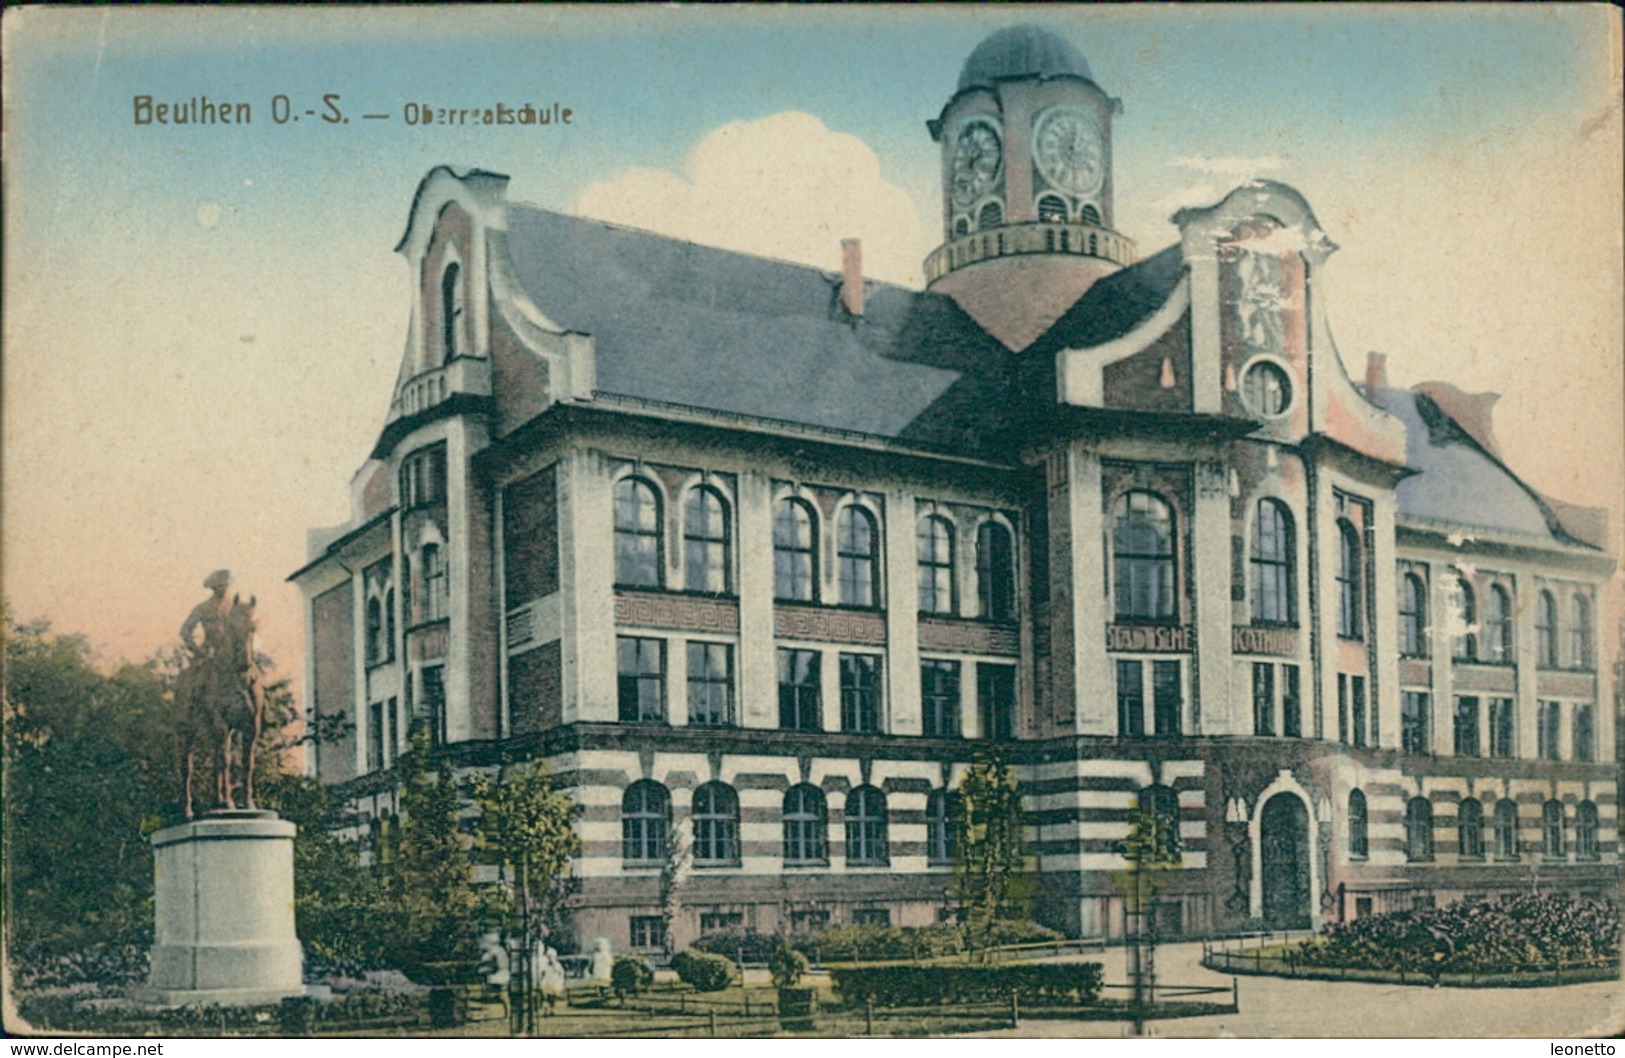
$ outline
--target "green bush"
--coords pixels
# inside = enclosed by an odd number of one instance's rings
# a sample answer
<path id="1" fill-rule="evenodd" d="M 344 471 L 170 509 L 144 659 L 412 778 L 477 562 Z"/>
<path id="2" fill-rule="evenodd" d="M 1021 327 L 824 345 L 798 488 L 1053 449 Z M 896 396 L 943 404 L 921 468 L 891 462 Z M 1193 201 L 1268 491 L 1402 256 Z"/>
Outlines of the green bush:
<path id="1" fill-rule="evenodd" d="M 715 992 L 725 990 L 735 980 L 735 969 L 733 963 L 726 956 L 690 949 L 680 953 L 672 959 L 672 967 L 681 980 L 700 992 Z"/>
<path id="2" fill-rule="evenodd" d="M 652 985 L 654 980 L 654 972 L 645 960 L 639 957 L 622 955 L 615 957 L 611 974 L 611 985 L 618 996 L 637 995 Z"/>
<path id="3" fill-rule="evenodd" d="M 791 947 L 785 940 L 771 954 L 768 961 L 768 966 L 774 986 L 781 989 L 791 988 L 798 984 L 802 976 L 808 969 L 808 961 L 805 955 Z"/>
<path id="4" fill-rule="evenodd" d="M 1290 957 L 1308 966 L 1428 973 L 1490 973 L 1540 969 L 1558 963 L 1579 963 L 1617 957 L 1620 924 L 1618 906 L 1604 902 L 1569 900 L 1551 896 L 1524 895 L 1503 904 L 1457 902 L 1444 908 L 1421 908 L 1370 916 L 1330 926 L 1324 936 L 1291 950 Z"/>
<path id="5" fill-rule="evenodd" d="M 986 935 L 988 946 L 998 946 L 1049 943 L 1061 941 L 1065 939 L 1063 934 L 1033 922 L 1014 920 L 997 920 L 989 925 Z"/>
<path id="6" fill-rule="evenodd" d="M 816 939 L 819 956 L 826 962 L 909 960 L 927 959 L 960 953 L 964 947 L 962 931 L 957 927 L 944 925 L 925 927 L 868 926 L 845 926 L 824 931 Z"/>
<path id="7" fill-rule="evenodd" d="M 901 965 L 831 969 L 834 984 L 844 1003 L 858 1005 L 871 1001 L 880 1006 L 897 1006 L 998 1001 L 1014 994 L 1023 1002 L 1088 1004 L 1097 1001 L 1104 976 L 1101 963 L 1067 963 L 1063 964 L 1019 964 L 984 966 L 935 966 Z"/>
<path id="8" fill-rule="evenodd" d="M 766 934 L 744 929 L 732 929 L 709 934 L 698 939 L 692 944 L 691 949 L 725 956 L 731 959 L 753 964 L 766 963 L 783 938 L 775 934 Z M 812 939 L 805 936 L 793 936 L 787 939 L 793 948 L 806 952 L 811 951 Z"/>

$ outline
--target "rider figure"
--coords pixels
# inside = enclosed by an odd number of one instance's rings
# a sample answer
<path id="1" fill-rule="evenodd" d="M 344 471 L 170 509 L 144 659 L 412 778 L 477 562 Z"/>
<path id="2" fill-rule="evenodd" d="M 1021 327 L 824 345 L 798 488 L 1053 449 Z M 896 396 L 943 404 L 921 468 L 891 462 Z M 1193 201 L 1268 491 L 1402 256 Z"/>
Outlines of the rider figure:
<path id="1" fill-rule="evenodd" d="M 231 609 L 227 594 L 233 583 L 230 571 L 222 569 L 214 572 L 203 582 L 203 586 L 212 592 L 211 597 L 193 608 L 180 629 L 180 637 L 195 664 L 202 664 L 220 650 L 226 639 L 226 621 Z M 201 645 L 194 640 L 194 630 L 200 626 L 204 631 Z"/>

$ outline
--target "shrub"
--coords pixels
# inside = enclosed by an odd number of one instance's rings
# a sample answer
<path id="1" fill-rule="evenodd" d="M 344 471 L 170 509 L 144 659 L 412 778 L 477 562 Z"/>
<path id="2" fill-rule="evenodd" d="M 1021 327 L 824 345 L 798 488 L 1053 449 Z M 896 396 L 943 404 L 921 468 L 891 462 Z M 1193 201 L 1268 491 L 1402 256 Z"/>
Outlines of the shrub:
<path id="1" fill-rule="evenodd" d="M 945 925 L 928 927 L 848 926 L 826 930 L 817 937 L 818 952 L 824 961 L 845 962 L 856 961 L 915 960 L 957 954 L 963 950 L 963 935 L 958 927 Z"/>
<path id="2" fill-rule="evenodd" d="M 741 962 L 756 964 L 766 963 L 783 938 L 774 934 L 766 934 L 744 929 L 731 929 L 705 935 L 691 945 L 692 950 L 722 955 Z M 804 951 L 810 950 L 811 939 L 804 937 L 792 937 L 789 941 L 790 945 Z"/>
<path id="3" fill-rule="evenodd" d="M 1063 934 L 1033 922 L 1016 920 L 999 920 L 990 924 L 986 932 L 987 944 L 995 947 L 999 946 L 1046 943 L 1064 940 Z"/>
<path id="4" fill-rule="evenodd" d="M 726 956 L 690 949 L 680 953 L 673 958 L 672 966 L 681 980 L 700 992 L 715 992 L 725 990 L 735 979 L 735 966 Z"/>
<path id="5" fill-rule="evenodd" d="M 617 996 L 636 995 L 653 984 L 654 974 L 652 969 L 645 960 L 639 957 L 622 955 L 615 957 L 611 974 L 611 984 Z"/>
<path id="6" fill-rule="evenodd" d="M 997 1001 L 1013 994 L 1025 1002 L 1090 1004 L 1098 1000 L 1103 974 L 1101 963 L 1067 963 L 1063 964 L 1019 964 L 984 966 L 933 966 L 903 965 L 831 969 L 836 989 L 846 1004 L 855 1005 L 871 1001 L 882 1006 L 896 1006 Z"/>
<path id="7" fill-rule="evenodd" d="M 782 941 L 768 959 L 768 966 L 774 986 L 783 989 L 795 987 L 808 968 L 808 961 L 805 955 L 791 947 L 787 941 Z"/>

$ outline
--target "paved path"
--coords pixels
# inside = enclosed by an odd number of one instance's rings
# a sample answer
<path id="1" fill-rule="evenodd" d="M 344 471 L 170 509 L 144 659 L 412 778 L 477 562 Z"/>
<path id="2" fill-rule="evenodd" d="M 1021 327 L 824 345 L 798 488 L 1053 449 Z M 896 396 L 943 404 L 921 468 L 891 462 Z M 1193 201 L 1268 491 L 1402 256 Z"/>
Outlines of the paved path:
<path id="1" fill-rule="evenodd" d="M 1239 1014 L 1149 1022 L 1146 1034 L 1167 1037 L 1606 1037 L 1625 1029 L 1625 991 L 1617 981 L 1555 987 L 1462 989 L 1239 976 Z M 1159 982 L 1174 985 L 1229 985 L 1231 978 L 1200 966 L 1201 944 L 1187 943 L 1158 947 Z M 1132 1035 L 1132 1023 L 1032 1020 L 1017 1030 L 982 1034 L 990 1036 L 1114 1037 Z M 1127 982 L 1125 949 L 1117 947 L 1084 958 L 1104 962 L 1107 982 Z"/>

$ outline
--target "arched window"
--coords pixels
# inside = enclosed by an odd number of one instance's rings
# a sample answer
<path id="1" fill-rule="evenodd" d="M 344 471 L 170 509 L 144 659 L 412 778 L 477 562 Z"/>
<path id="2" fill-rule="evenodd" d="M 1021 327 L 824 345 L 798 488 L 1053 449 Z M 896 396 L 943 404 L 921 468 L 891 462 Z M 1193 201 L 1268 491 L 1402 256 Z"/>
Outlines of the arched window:
<path id="1" fill-rule="evenodd" d="M 1096 225 L 1101 224 L 1101 217 L 1097 208 L 1091 204 L 1085 204 L 1080 211 L 1080 219 L 1085 223 Z M 1091 252 L 1094 252 L 1094 239 L 1091 235 Z"/>
<path id="2" fill-rule="evenodd" d="M 704 865 L 722 865 L 738 863 L 739 858 L 738 832 L 739 828 L 739 814 L 737 797 L 731 787 L 721 782 L 710 782 L 694 790 L 692 805 L 693 841 L 692 848 L 694 863 Z"/>
<path id="3" fill-rule="evenodd" d="M 623 796 L 622 803 L 623 860 L 629 863 L 641 864 L 662 862 L 665 855 L 665 846 L 670 817 L 670 801 L 666 788 L 655 781 L 641 780 L 628 787 Z"/>
<path id="4" fill-rule="evenodd" d="M 392 587 L 386 593 L 384 603 L 384 635 L 381 656 L 383 660 L 393 660 L 396 634 L 395 593 Z"/>
<path id="5" fill-rule="evenodd" d="M 1414 797 L 1408 802 L 1406 812 L 1406 848 L 1408 860 L 1416 861 L 1424 861 L 1433 859 L 1433 815 L 1431 803 L 1425 797 Z"/>
<path id="6" fill-rule="evenodd" d="M 779 505 L 775 515 L 773 532 L 775 573 L 775 597 L 781 600 L 810 602 L 816 600 L 816 535 L 814 515 L 807 503 L 797 499 L 784 499 Z"/>
<path id="7" fill-rule="evenodd" d="M 1537 660 L 1540 667 L 1553 668 L 1559 665 L 1557 633 L 1557 607 L 1555 599 L 1550 591 L 1542 590 L 1537 599 L 1536 625 L 1537 637 Z"/>
<path id="8" fill-rule="evenodd" d="M 1357 532 L 1349 520 L 1343 519 L 1338 522 L 1339 537 L 1338 590 L 1338 635 L 1345 638 L 1358 639 L 1362 636 L 1361 603 L 1363 576 L 1361 564 L 1361 548 Z"/>
<path id="9" fill-rule="evenodd" d="M 885 865 L 888 861 L 886 800 L 883 792 L 872 786 L 860 786 L 849 792 L 846 799 L 845 820 L 846 857 L 848 865 Z"/>
<path id="10" fill-rule="evenodd" d="M 953 529 L 944 517 L 933 515 L 920 520 L 917 531 L 919 610 L 925 613 L 950 614 L 955 612 L 953 561 Z"/>
<path id="11" fill-rule="evenodd" d="M 1003 223 L 1002 205 L 997 201 L 990 201 L 982 206 L 978 214 L 978 229 L 986 229 L 996 227 Z"/>
<path id="12" fill-rule="evenodd" d="M 1488 661 L 1500 663 L 1512 660 L 1512 616 L 1509 596 L 1500 584 L 1491 585 L 1488 595 L 1483 629 Z"/>
<path id="13" fill-rule="evenodd" d="M 878 558 L 879 537 L 874 518 L 865 508 L 850 504 L 841 511 L 837 529 L 837 548 L 840 600 L 843 605 L 870 607 L 878 605 Z"/>
<path id="14" fill-rule="evenodd" d="M 1251 558 L 1252 618 L 1255 623 L 1290 623 L 1294 616 L 1294 546 L 1291 516 L 1285 505 L 1276 500 L 1265 498 L 1258 502 L 1252 537 Z"/>
<path id="15" fill-rule="evenodd" d="M 1504 797 L 1496 803 L 1494 815 L 1494 829 L 1495 857 L 1500 860 L 1516 860 L 1519 855 L 1517 831 L 1518 827 L 1518 816 L 1516 802 Z"/>
<path id="16" fill-rule="evenodd" d="M 982 523 L 978 529 L 976 567 L 980 616 L 989 620 L 1004 622 L 1014 620 L 1015 606 L 1013 551 L 1010 532 L 1004 525 L 991 520 Z"/>
<path id="17" fill-rule="evenodd" d="M 1589 670 L 1592 666 L 1592 650 L 1591 609 L 1588 597 L 1576 593 L 1571 602 L 1571 655 L 1573 667 Z"/>
<path id="18" fill-rule="evenodd" d="M 785 864 L 821 864 L 827 862 L 827 819 L 824 795 L 818 788 L 807 784 L 792 786 L 786 793 L 783 801 L 784 858 Z"/>
<path id="19" fill-rule="evenodd" d="M 1593 802 L 1583 801 L 1577 807 L 1575 823 L 1575 850 L 1576 858 L 1582 860 L 1596 860 L 1600 858 L 1600 849 L 1598 841 L 1598 808 Z"/>
<path id="20" fill-rule="evenodd" d="M 1426 635 L 1427 623 L 1427 608 L 1426 591 L 1421 577 L 1414 573 L 1406 573 L 1400 579 L 1400 641 L 1401 653 L 1407 656 L 1422 657 L 1429 653 Z"/>
<path id="21" fill-rule="evenodd" d="M 955 794 L 946 789 L 937 789 L 929 793 L 926 806 L 927 852 L 928 863 L 936 865 L 948 864 L 953 861 L 955 846 L 953 815 Z"/>
<path id="22" fill-rule="evenodd" d="M 970 232 L 970 222 L 968 217 L 960 216 L 954 220 L 954 234 L 956 237 L 968 235 Z"/>
<path id="23" fill-rule="evenodd" d="M 367 666 L 377 665 L 383 658 L 382 645 L 384 624 L 382 603 L 376 596 L 367 601 L 365 623 L 365 654 Z"/>
<path id="24" fill-rule="evenodd" d="M 684 530 L 687 591 L 723 594 L 729 592 L 731 578 L 730 531 L 727 507 L 724 501 L 712 488 L 700 487 L 689 492 L 684 514 Z"/>
<path id="25" fill-rule="evenodd" d="M 649 483 L 634 477 L 626 477 L 617 482 L 614 499 L 615 579 L 617 584 L 632 587 L 660 587 L 662 583 L 661 538 L 661 509 L 655 490 Z"/>
<path id="26" fill-rule="evenodd" d="M 448 361 L 463 353 L 461 339 L 464 310 L 463 285 L 461 281 L 461 269 L 459 263 L 453 262 L 446 266 L 442 276 L 441 291 L 442 323 L 442 350 L 444 359 Z"/>
<path id="27" fill-rule="evenodd" d="M 1475 594 L 1471 586 L 1464 578 L 1459 578 L 1456 587 L 1456 605 L 1459 628 L 1454 640 L 1454 656 L 1460 660 L 1476 660 L 1478 656 L 1477 615 Z"/>
<path id="28" fill-rule="evenodd" d="M 1544 855 L 1549 858 L 1561 858 L 1565 856 L 1564 812 L 1562 803 L 1555 800 L 1548 800 L 1543 804 L 1542 819 L 1543 847 Z"/>
<path id="29" fill-rule="evenodd" d="M 1113 567 L 1115 610 L 1117 620 L 1174 620 L 1176 615 L 1174 596 L 1174 522 L 1169 506 L 1162 498 L 1150 492 L 1134 491 L 1122 495 L 1114 505 L 1113 548 Z"/>
<path id="30" fill-rule="evenodd" d="M 1368 819 L 1367 800 L 1362 790 L 1355 789 L 1349 794 L 1348 811 L 1348 852 L 1351 857 L 1364 858 L 1369 855 Z"/>
<path id="31" fill-rule="evenodd" d="M 1484 855 L 1483 832 L 1483 811 L 1481 803 L 1473 798 L 1467 798 L 1459 803 L 1457 821 L 1459 854 L 1462 858 L 1481 859 Z"/>
<path id="32" fill-rule="evenodd" d="M 1038 218 L 1040 222 L 1049 223 L 1065 223 L 1067 219 L 1067 207 L 1065 202 L 1060 196 L 1052 194 L 1041 195 L 1037 204 Z"/>
<path id="33" fill-rule="evenodd" d="M 434 621 L 449 617 L 449 594 L 447 572 L 441 549 L 438 544 L 428 543 L 422 549 L 422 564 L 425 593 L 425 621 Z"/>

